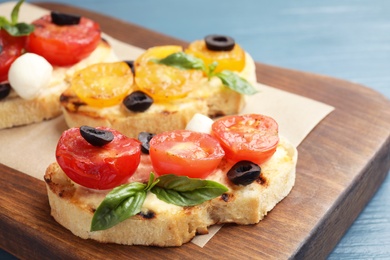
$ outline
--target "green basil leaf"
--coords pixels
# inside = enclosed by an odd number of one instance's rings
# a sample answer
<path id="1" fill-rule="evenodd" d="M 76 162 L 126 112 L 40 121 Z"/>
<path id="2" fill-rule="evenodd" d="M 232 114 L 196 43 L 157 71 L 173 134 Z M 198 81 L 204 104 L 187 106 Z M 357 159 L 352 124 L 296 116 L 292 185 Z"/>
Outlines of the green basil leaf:
<path id="1" fill-rule="evenodd" d="M 19 12 L 20 7 L 24 1 L 25 0 L 21 0 L 19 1 L 18 1 L 16 5 L 14 7 L 11 13 L 11 24 L 14 25 L 18 22 L 18 18 Z"/>
<path id="2" fill-rule="evenodd" d="M 6 25 L 10 24 L 11 23 L 7 20 L 8 19 L 4 17 L 0 17 L 0 28 L 1 28 Z"/>
<path id="3" fill-rule="evenodd" d="M 145 190 L 146 184 L 141 183 L 137 182 L 126 184 L 119 186 L 115 188 L 110 192 L 99 206 L 95 212 L 92 220 L 91 227 L 91 231 L 94 231 L 107 229 L 139 213 L 146 197 L 147 190 Z"/>
<path id="4" fill-rule="evenodd" d="M 159 199 L 171 204 L 179 206 L 192 206 L 200 204 L 206 201 L 217 197 L 221 195 L 228 190 L 225 186 L 219 183 L 209 180 L 197 179 L 189 178 L 185 176 L 168 175 L 164 175 L 159 177 L 159 181 L 151 190 Z"/>
<path id="5" fill-rule="evenodd" d="M 226 70 L 220 72 L 215 74 L 216 77 L 220 78 L 224 85 L 225 85 L 231 89 L 245 95 L 252 95 L 258 92 L 247 80 L 241 77 L 237 74 L 233 72 Z"/>
<path id="6" fill-rule="evenodd" d="M 145 188 L 146 191 L 148 191 L 152 189 L 159 181 L 159 179 L 154 180 L 156 179 L 155 178 L 153 171 L 150 175 L 148 183 Z"/>
<path id="7" fill-rule="evenodd" d="M 156 179 L 152 172 L 147 184 L 136 182 L 126 184 L 116 187 L 108 194 L 96 210 L 92 219 L 91 227 L 91 231 L 105 230 L 139 213 L 146 198 L 147 192 L 150 191 L 156 195 L 159 199 L 171 204 L 182 206 L 194 206 L 219 196 L 228 191 L 228 188 L 219 183 L 209 180 L 189 178 L 185 176 L 167 175 L 163 175 Z"/>
<path id="8" fill-rule="evenodd" d="M 204 62 L 200 59 L 187 54 L 183 52 L 179 52 L 169 55 L 161 60 L 155 59 L 151 60 L 156 63 L 174 67 L 182 69 L 194 69 L 201 70 L 205 71 L 206 69 Z"/>
<path id="9" fill-rule="evenodd" d="M 211 63 L 208 67 L 208 73 L 209 77 L 213 75 L 216 68 L 218 64 L 219 63 L 215 61 Z"/>
<path id="10" fill-rule="evenodd" d="M 8 19 L 4 17 L 0 17 L 0 28 L 1 28 L 5 29 L 8 33 L 9 34 L 13 36 L 24 36 L 28 35 L 32 32 L 34 31 L 34 26 L 30 24 L 24 23 L 18 23 L 18 19 L 19 11 L 20 7 L 24 1 L 25 0 L 21 0 L 17 2 L 17 3 L 14 7 L 11 13 L 11 21 L 8 21 Z"/>
<path id="11" fill-rule="evenodd" d="M 3 27 L 10 35 L 15 36 L 24 36 L 29 35 L 33 30 L 34 32 L 34 26 L 30 24 L 23 23 L 19 23 L 15 25 L 4 25 Z"/>

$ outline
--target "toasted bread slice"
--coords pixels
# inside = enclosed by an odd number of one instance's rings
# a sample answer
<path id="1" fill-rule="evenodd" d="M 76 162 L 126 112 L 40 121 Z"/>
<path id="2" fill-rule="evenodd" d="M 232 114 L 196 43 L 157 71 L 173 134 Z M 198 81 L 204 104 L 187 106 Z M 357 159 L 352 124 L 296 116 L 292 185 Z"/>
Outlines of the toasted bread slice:
<path id="1" fill-rule="evenodd" d="M 245 96 L 228 88 L 222 84 L 221 80 L 217 78 L 213 78 L 209 81 L 205 78 L 199 84 L 197 90 L 192 92 L 185 99 L 174 100 L 169 103 L 155 103 L 147 110 L 143 112 L 132 112 L 125 108 L 123 104 L 116 105 L 111 107 L 101 108 L 94 108 L 81 101 L 69 87 L 61 96 L 61 103 L 64 116 L 68 127 L 79 127 L 83 125 L 95 126 L 106 126 L 117 130 L 130 137 L 136 137 L 140 131 L 145 131 L 155 133 L 177 129 L 184 129 L 187 124 L 194 114 L 199 113 L 213 117 L 235 114 L 239 113 L 243 108 L 245 104 Z M 246 67 L 240 72 L 240 76 L 246 79 L 255 86 L 256 82 L 255 65 L 253 60 L 249 54 L 246 54 Z"/>
<path id="2" fill-rule="evenodd" d="M 107 61 L 114 61 L 116 58 L 110 45 L 105 41 L 103 39 L 96 49 L 86 58 L 73 66 L 65 67 L 54 67 L 52 77 L 49 86 L 37 97 L 31 100 L 23 99 L 12 90 L 8 96 L 0 101 L 0 129 L 29 124 L 38 122 L 56 117 L 61 115 L 61 108 L 59 98 L 62 92 L 66 89 L 68 85 L 66 82 L 67 78 L 71 77 L 74 72 L 91 64 Z"/>
<path id="3" fill-rule="evenodd" d="M 254 224 L 262 220 L 275 205 L 288 195 L 295 183 L 295 171 L 297 160 L 297 151 L 286 139 L 282 138 L 274 155 L 265 163 L 261 165 L 262 173 L 259 179 L 245 187 L 232 184 L 226 176 L 226 172 L 230 169 L 230 165 L 225 162 L 221 163 L 220 167 L 206 179 L 220 182 L 230 190 L 221 196 L 203 203 L 197 206 L 187 207 L 181 207 L 166 203 L 158 199 L 154 194 L 150 193 L 147 196 L 140 213 L 106 230 L 90 232 L 90 228 L 93 215 L 96 209 L 109 191 L 99 191 L 85 188 L 72 182 L 61 169 L 57 163 L 53 163 L 48 167 L 44 178 L 46 183 L 51 212 L 55 220 L 76 235 L 84 239 L 92 239 L 97 241 L 130 245 L 142 245 L 166 247 L 171 246 L 179 246 L 189 241 L 197 234 L 206 234 L 209 226 L 220 223 Z M 137 171 L 130 180 L 146 181 L 152 169 L 148 156 L 144 155 Z"/>

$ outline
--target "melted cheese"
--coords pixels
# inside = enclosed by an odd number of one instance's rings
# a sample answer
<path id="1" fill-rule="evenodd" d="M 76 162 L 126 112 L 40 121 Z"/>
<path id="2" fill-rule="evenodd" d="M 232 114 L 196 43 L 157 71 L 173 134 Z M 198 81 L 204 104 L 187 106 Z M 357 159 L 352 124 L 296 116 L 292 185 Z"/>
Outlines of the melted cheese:
<path id="1" fill-rule="evenodd" d="M 142 212 L 147 212 L 151 210 L 156 213 L 167 212 L 171 212 L 173 213 L 182 210 L 182 207 L 171 204 L 169 204 L 159 199 L 158 199 L 156 195 L 150 192 L 149 192 L 141 209 Z"/>

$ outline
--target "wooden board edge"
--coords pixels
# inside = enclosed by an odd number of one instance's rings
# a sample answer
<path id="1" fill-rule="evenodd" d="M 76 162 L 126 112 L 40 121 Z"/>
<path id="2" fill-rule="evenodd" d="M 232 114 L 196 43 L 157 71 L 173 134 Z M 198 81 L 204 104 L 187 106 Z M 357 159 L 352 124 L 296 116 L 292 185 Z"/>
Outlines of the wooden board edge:
<path id="1" fill-rule="evenodd" d="M 330 211 L 328 216 L 324 216 L 323 222 L 311 233 L 306 242 L 297 251 L 293 258 L 300 258 L 325 256 L 329 253 L 345 231 L 335 229 L 338 222 L 343 221 L 349 226 L 376 191 L 386 176 L 390 166 L 390 160 L 389 156 L 390 144 L 389 138 L 388 138 L 372 162 L 369 163 L 366 169 L 359 173 L 357 178 L 360 184 L 369 183 L 370 191 L 366 191 L 367 186 L 362 185 L 352 186 L 348 188 L 345 192 L 356 197 L 359 201 L 360 208 L 357 208 L 352 211 L 347 211 L 352 208 L 349 202 L 345 200 L 345 196 L 335 203 L 335 207 Z M 6 232 L 2 232 L 0 238 L 3 242 L 0 246 L 11 253 L 16 252 L 15 255 L 21 258 L 31 258 L 31 252 L 36 252 L 34 246 L 29 246 L 28 243 L 32 243 L 36 237 L 37 233 L 33 230 L 27 231 L 27 237 L 23 240 L 18 240 L 19 242 L 11 246 L 7 243 L 11 241 L 7 235 L 8 232 L 14 232 L 20 235 L 26 231 L 24 226 L 20 226 L 18 222 L 10 215 L 5 215 L 0 217 L 0 226 L 8 225 L 12 228 Z M 40 181 L 2 165 L 0 165 L 0 172 L 13 174 L 17 178 L 21 179 L 24 186 L 19 187 L 29 187 L 29 189 L 34 189 L 35 183 Z M 294 74 L 297 72 L 266 65 L 258 65 L 264 69 L 272 68 L 276 71 L 288 72 Z M 325 241 L 321 239 L 326 235 L 330 235 L 331 241 Z M 307 74 L 307 76 L 317 80 L 320 79 L 315 75 L 311 75 Z M 19 248 L 21 244 L 25 249 L 18 253 Z M 171 41 L 172 37 L 163 36 Z M 130 43 L 142 47 L 148 47 L 145 45 L 141 46 L 134 43 Z M 49 4 L 49 6 L 56 6 L 56 4 Z M 331 78 L 326 77 L 324 81 Z M 46 7 L 43 3 L 42 7 Z M 274 73 L 269 71 L 266 73 Z M 1 211 L 3 209 L 0 204 Z"/>
<path id="2" fill-rule="evenodd" d="M 291 259 L 325 259 L 343 236 L 370 200 L 375 194 L 387 176 L 390 169 L 390 136 L 378 152 L 374 160 L 368 164 L 366 168 L 361 171 L 357 176 L 356 185 L 352 185 L 346 189 L 344 193 L 349 195 L 341 196 L 334 204 L 332 208 L 328 210 L 328 215 L 323 216 L 322 223 L 315 228 L 311 235 L 307 240 L 296 252 Z M 353 197 L 355 200 L 348 200 L 347 197 Z M 339 226 L 344 226 L 346 229 L 340 229 Z"/>

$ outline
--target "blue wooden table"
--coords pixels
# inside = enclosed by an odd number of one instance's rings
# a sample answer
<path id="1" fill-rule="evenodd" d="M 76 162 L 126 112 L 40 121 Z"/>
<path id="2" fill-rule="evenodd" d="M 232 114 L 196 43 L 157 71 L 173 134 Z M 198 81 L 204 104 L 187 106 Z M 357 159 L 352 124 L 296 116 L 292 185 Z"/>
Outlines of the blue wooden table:
<path id="1" fill-rule="evenodd" d="M 169 0 L 160 1 L 154 0 L 132 1 L 126 0 L 107 1 L 85 0 L 81 1 L 70 0 L 66 1 L 56 1 L 88 9 L 121 19 L 187 41 L 192 41 L 210 33 L 215 33 L 231 35 L 259 62 L 277 66 L 340 78 L 371 87 L 390 99 L 390 0 L 298 0 L 294 1 L 278 0 L 271 1 L 259 0 L 247 0 L 239 1 L 231 0 L 217 1 L 203 0 L 191 1 Z M 390 259 L 390 180 L 389 175 L 381 187 L 329 256 L 329 259 Z M 0 259 L 12 259 L 12 257 L 0 251 Z"/>

